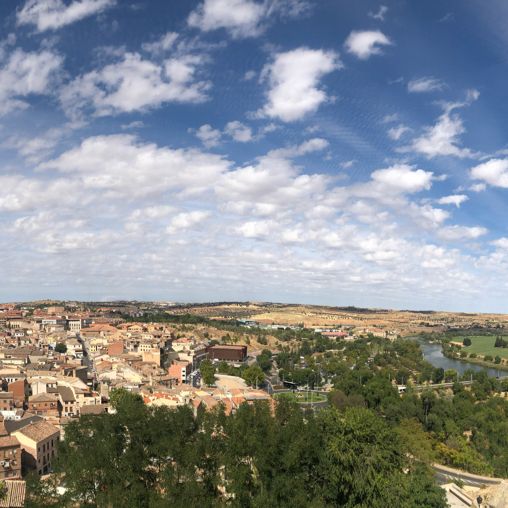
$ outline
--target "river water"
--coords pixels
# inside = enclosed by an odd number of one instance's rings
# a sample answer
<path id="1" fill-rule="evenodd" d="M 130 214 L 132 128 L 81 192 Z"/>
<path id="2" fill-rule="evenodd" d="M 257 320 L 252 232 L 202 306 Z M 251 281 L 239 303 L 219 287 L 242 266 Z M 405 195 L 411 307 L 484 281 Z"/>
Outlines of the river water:
<path id="1" fill-rule="evenodd" d="M 454 369 L 462 375 L 466 370 L 482 371 L 486 371 L 489 376 L 496 377 L 500 375 L 506 375 L 506 372 L 496 370 L 498 369 L 484 367 L 480 365 L 445 357 L 442 352 L 442 347 L 440 343 L 431 343 L 417 338 L 421 348 L 425 359 L 435 367 L 440 367 L 445 370 L 450 369 Z"/>

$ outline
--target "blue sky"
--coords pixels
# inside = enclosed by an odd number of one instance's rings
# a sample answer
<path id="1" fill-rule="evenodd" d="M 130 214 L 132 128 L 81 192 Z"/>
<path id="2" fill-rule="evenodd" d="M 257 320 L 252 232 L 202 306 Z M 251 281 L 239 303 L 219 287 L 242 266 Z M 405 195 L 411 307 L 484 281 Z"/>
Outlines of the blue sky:
<path id="1" fill-rule="evenodd" d="M 507 312 L 508 289 L 508 166 L 506 81 L 508 4 L 502 0 L 440 1 L 241 0 L 151 1 L 87 0 L 1 1 L 0 6 L 0 234 L 2 249 L 0 300 L 23 300 L 48 297 L 72 299 L 261 300 L 401 308 Z"/>

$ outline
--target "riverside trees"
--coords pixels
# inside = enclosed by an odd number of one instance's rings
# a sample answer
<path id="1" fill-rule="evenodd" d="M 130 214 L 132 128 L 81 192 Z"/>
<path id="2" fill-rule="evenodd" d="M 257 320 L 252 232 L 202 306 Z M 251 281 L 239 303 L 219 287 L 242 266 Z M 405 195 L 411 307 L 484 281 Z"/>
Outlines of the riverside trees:
<path id="1" fill-rule="evenodd" d="M 329 409 L 316 414 L 302 412 L 298 405 L 281 400 L 273 411 L 267 403 L 243 404 L 235 414 L 227 416 L 221 407 L 211 413 L 198 409 L 196 416 L 187 406 L 174 409 L 146 407 L 138 396 L 119 391 L 112 400 L 117 413 L 84 417 L 66 426 L 66 438 L 60 450 L 56 477 L 66 489 L 65 495 L 57 495 L 51 484 L 45 484 L 43 489 L 34 484 L 29 494 L 29 506 L 163 507 L 167 506 L 238 507 L 374 507 L 441 508 L 446 506 L 442 491 L 433 483 L 431 475 L 424 464 L 411 462 L 406 443 L 375 413 L 365 408 Z"/>

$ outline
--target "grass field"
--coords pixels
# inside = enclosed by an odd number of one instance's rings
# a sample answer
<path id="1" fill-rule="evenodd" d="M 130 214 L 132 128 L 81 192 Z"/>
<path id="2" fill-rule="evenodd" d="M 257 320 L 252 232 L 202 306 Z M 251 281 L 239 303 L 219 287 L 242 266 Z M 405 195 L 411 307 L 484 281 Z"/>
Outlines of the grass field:
<path id="1" fill-rule="evenodd" d="M 462 350 L 467 352 L 468 354 L 475 353 L 482 356 L 490 355 L 494 358 L 499 355 L 502 358 L 508 359 L 508 348 L 498 348 L 494 347 L 496 336 L 468 336 L 472 342 L 471 346 L 467 347 L 463 347 Z M 508 341 L 508 337 L 503 336 L 504 340 Z"/>
<path id="2" fill-rule="evenodd" d="M 286 398 L 294 401 L 299 403 L 322 402 L 327 400 L 326 396 L 321 394 L 304 392 L 285 392 L 279 393 L 274 395 L 274 398 Z"/>

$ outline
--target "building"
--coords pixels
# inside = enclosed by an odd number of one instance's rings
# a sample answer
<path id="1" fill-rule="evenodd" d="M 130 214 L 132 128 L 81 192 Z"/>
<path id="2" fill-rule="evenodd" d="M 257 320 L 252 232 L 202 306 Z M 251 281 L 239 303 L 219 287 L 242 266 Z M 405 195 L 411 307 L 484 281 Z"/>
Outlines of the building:
<path id="1" fill-rule="evenodd" d="M 20 443 L 16 437 L 7 435 L 2 435 L 0 438 L 0 480 L 4 480 L 10 478 L 21 478 L 21 467 L 22 463 Z"/>
<path id="2" fill-rule="evenodd" d="M 176 380 L 178 384 L 186 383 L 188 379 L 191 372 L 192 365 L 190 362 L 183 360 L 174 360 L 168 370 L 168 375 L 169 373 L 170 378 Z"/>
<path id="3" fill-rule="evenodd" d="M 0 392 L 0 411 L 11 411 L 14 407 L 14 397 L 12 392 Z"/>
<path id="4" fill-rule="evenodd" d="M 78 405 L 73 391 L 70 387 L 64 386 L 58 386 L 57 390 L 59 399 L 61 416 L 68 417 L 76 416 L 78 413 Z"/>
<path id="5" fill-rule="evenodd" d="M 242 363 L 246 360 L 247 356 L 247 346 L 243 345 L 215 345 L 208 347 L 208 356 L 210 360 L 214 360 L 230 362 L 237 363 Z"/>
<path id="6" fill-rule="evenodd" d="M 28 404 L 29 406 L 29 410 L 37 415 L 46 416 L 54 416 L 59 417 L 59 411 L 58 406 L 59 396 L 55 393 L 41 393 L 39 394 L 30 396 Z"/>
<path id="7" fill-rule="evenodd" d="M 46 474 L 51 471 L 51 463 L 57 452 L 57 448 L 60 432 L 56 427 L 45 421 L 42 421 L 30 424 L 12 433 L 12 435 L 18 439 L 22 450 L 22 463 L 23 471 L 31 470 L 36 470 L 39 475 Z"/>

